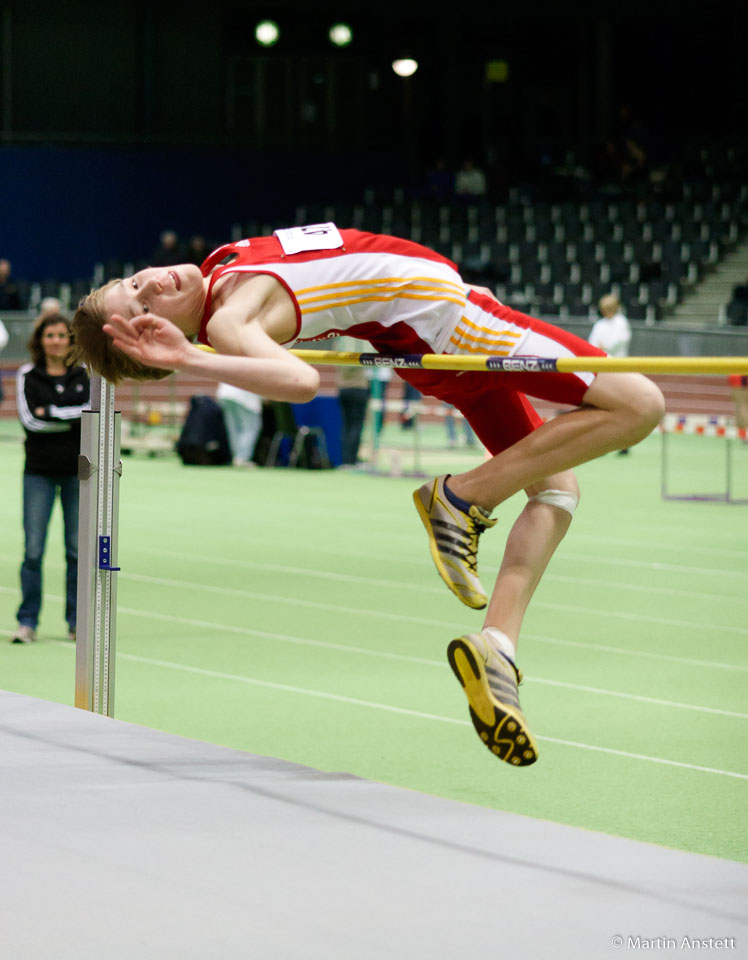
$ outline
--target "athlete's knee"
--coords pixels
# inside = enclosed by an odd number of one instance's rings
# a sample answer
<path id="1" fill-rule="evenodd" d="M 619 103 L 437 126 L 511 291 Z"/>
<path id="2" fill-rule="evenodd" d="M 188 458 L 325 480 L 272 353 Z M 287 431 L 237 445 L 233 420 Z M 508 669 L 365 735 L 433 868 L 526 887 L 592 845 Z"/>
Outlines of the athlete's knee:
<path id="1" fill-rule="evenodd" d="M 583 398 L 586 404 L 605 410 L 614 416 L 619 426 L 619 434 L 629 444 L 637 442 L 647 436 L 659 423 L 665 412 L 665 402 L 661 391 L 654 382 L 638 373 L 599 374 Z"/>
<path id="2" fill-rule="evenodd" d="M 574 472 L 570 470 L 555 475 L 539 482 L 526 490 L 530 502 L 550 505 L 564 511 L 572 519 L 579 502 L 580 496 L 579 488 Z"/>
<path id="3" fill-rule="evenodd" d="M 665 413 L 665 401 L 662 392 L 654 382 L 643 376 L 638 379 L 634 404 L 636 417 L 639 427 L 643 431 L 642 436 L 647 436 L 661 421 Z"/>

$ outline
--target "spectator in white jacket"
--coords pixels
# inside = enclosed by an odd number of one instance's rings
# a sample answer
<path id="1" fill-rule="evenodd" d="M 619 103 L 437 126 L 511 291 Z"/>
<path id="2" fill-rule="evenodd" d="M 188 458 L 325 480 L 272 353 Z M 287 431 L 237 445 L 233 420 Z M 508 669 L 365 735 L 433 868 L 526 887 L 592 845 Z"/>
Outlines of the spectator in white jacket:
<path id="1" fill-rule="evenodd" d="M 620 302 L 616 294 L 608 294 L 599 300 L 599 309 L 602 317 L 594 324 L 588 339 L 591 344 L 603 350 L 611 357 L 624 357 L 628 356 L 631 337 L 631 328 L 628 320 L 622 311 Z"/>
<path id="2" fill-rule="evenodd" d="M 615 294 L 609 294 L 600 298 L 599 307 L 601 318 L 594 324 L 588 339 L 591 344 L 603 350 L 611 357 L 628 357 L 632 333 L 629 321 L 623 313 L 619 299 Z M 629 454 L 629 448 L 623 448 L 618 453 L 624 455 Z"/>

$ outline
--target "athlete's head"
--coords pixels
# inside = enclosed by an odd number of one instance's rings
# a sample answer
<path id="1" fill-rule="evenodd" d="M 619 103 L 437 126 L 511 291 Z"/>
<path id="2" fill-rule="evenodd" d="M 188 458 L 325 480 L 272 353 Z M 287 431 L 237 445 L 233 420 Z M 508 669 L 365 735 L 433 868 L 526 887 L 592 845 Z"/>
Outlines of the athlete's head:
<path id="1" fill-rule="evenodd" d="M 190 336 L 198 331 L 205 303 L 206 292 L 204 279 L 198 267 L 192 264 L 184 264 L 165 268 L 146 268 L 127 278 L 113 280 L 93 291 L 80 302 L 73 319 L 73 329 L 75 340 L 75 359 L 86 364 L 94 372 L 115 384 L 124 379 L 144 380 L 164 378 L 169 371 L 146 366 L 132 359 L 114 347 L 112 339 L 101 329 L 115 313 L 128 319 L 145 314 L 152 313 L 169 320 Z"/>

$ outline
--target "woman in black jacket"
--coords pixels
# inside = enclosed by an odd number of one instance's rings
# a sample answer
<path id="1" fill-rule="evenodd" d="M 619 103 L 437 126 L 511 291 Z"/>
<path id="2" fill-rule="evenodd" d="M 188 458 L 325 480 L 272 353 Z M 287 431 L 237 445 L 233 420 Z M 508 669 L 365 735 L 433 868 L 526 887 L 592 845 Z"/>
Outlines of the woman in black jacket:
<path id="1" fill-rule="evenodd" d="M 17 613 L 18 627 L 12 639 L 16 643 L 26 643 L 35 640 L 42 600 L 42 564 L 50 518 L 58 490 L 63 511 L 66 564 L 66 597 L 65 612 L 69 639 L 75 640 L 77 588 L 78 490 L 77 461 L 80 448 L 80 421 L 82 410 L 88 406 L 90 386 L 85 368 L 70 364 L 71 341 L 70 322 L 60 314 L 42 317 L 38 320 L 28 344 L 32 362 L 19 367 L 16 382 L 18 415 L 26 434 L 25 448 L 26 454 L 23 481 L 23 519 L 25 542 L 24 558 L 20 573 L 22 600 Z"/>

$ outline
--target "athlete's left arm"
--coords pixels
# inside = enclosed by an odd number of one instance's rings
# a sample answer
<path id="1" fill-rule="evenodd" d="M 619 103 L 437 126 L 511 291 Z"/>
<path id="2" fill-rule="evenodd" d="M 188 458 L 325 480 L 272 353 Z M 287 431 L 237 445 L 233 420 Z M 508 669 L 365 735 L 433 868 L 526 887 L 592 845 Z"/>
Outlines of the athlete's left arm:
<path id="1" fill-rule="evenodd" d="M 486 287 L 466 284 L 466 290 L 469 291 L 473 290 L 482 295 L 486 296 L 495 301 L 498 305 L 503 305 L 492 291 Z"/>
<path id="2" fill-rule="evenodd" d="M 319 386 L 319 375 L 316 370 L 287 351 L 266 330 L 283 340 L 292 339 L 296 326 L 296 316 L 293 301 L 277 281 L 267 275 L 257 275 L 217 298 L 217 306 L 210 318 L 206 330 L 210 343 L 222 358 L 223 381 L 272 399 L 306 402 L 314 396 Z"/>

